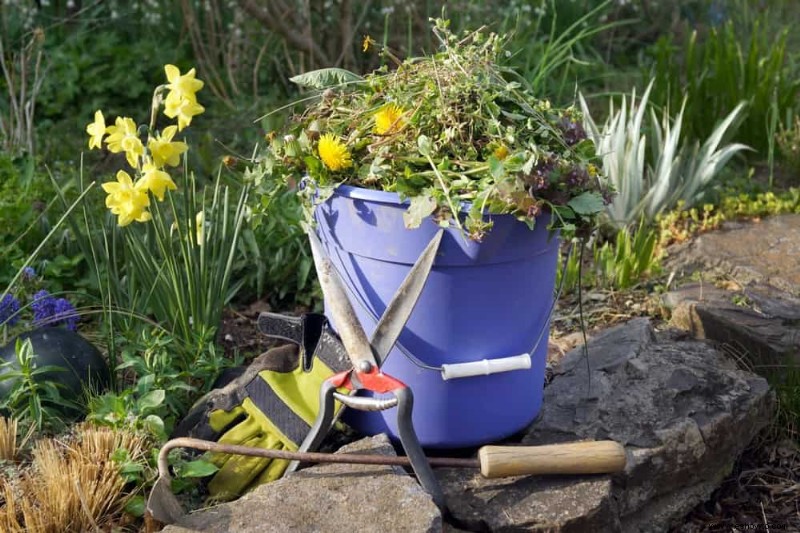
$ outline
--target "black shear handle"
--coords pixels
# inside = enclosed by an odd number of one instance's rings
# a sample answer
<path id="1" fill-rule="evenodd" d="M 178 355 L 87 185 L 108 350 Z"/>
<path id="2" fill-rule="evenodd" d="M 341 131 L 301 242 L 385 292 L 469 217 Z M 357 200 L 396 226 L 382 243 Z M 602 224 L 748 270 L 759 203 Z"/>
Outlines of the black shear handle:
<path id="1" fill-rule="evenodd" d="M 375 411 L 397 407 L 397 423 L 400 442 L 422 487 L 430 494 L 435 504 L 442 510 L 446 509 L 444 495 L 420 444 L 412 423 L 412 416 L 414 400 L 412 390 L 401 382 L 385 374 L 377 374 L 370 372 L 368 377 L 363 373 L 352 371 L 335 375 L 324 382 L 320 391 L 319 414 L 306 439 L 301 446 L 300 451 L 318 449 L 335 419 L 335 402 L 338 398 L 346 406 L 360 410 Z M 373 392 L 390 393 L 394 396 L 388 399 L 352 396 L 336 392 L 339 387 L 352 388 L 355 383 L 360 384 L 364 381 L 381 383 L 375 391 L 370 386 L 363 388 Z M 288 465 L 287 472 L 294 472 L 299 466 L 299 461 L 293 461 Z"/>

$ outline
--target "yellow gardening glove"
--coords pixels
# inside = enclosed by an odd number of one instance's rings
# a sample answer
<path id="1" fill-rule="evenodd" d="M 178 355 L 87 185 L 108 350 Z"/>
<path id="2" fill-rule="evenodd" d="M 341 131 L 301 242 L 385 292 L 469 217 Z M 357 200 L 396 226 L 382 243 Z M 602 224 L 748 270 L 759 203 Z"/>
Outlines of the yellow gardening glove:
<path id="1" fill-rule="evenodd" d="M 319 395 L 323 382 L 335 373 L 322 360 L 314 358 L 310 371 L 305 372 L 299 367 L 290 372 L 280 372 L 269 370 L 260 371 L 245 387 L 248 396 L 230 410 L 214 409 L 208 414 L 208 423 L 212 430 L 219 435 L 217 442 L 271 449 L 296 451 L 308 433 L 317 416 L 319 408 Z M 275 480 L 281 477 L 288 465 L 289 461 L 229 454 L 212 454 L 211 460 L 219 469 L 210 482 L 208 488 L 212 497 L 219 500 L 230 499 L 239 495 L 252 486 Z"/>

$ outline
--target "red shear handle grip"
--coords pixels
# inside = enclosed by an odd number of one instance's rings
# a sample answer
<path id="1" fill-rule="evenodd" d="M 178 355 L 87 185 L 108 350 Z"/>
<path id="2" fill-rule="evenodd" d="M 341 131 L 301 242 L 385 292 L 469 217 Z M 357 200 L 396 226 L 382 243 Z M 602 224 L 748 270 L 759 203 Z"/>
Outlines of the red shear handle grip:
<path id="1" fill-rule="evenodd" d="M 522 475 L 566 474 L 593 474 L 621 472 L 626 466 L 626 452 L 623 446 L 613 441 L 589 441 L 583 442 L 538 446 L 484 446 L 478 452 L 482 476 L 492 478 Z"/>

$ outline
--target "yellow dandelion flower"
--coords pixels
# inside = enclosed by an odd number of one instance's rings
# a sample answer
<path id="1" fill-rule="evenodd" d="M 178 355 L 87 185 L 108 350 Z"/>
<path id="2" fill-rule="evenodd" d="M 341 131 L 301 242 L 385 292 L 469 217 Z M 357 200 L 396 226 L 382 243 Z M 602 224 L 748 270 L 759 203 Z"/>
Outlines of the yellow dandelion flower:
<path id="1" fill-rule="evenodd" d="M 509 149 L 504 145 L 502 144 L 496 148 L 493 152 L 494 157 L 495 157 L 500 160 L 504 160 L 509 154 Z"/>
<path id="2" fill-rule="evenodd" d="M 346 145 L 337 138 L 334 134 L 329 133 L 321 136 L 318 145 L 318 149 L 319 157 L 327 168 L 334 171 L 342 170 L 352 166 L 352 162 L 351 155 L 347 149 Z"/>
<path id="3" fill-rule="evenodd" d="M 374 132 L 380 135 L 383 135 L 396 132 L 400 130 L 404 124 L 404 110 L 395 104 L 388 104 L 380 109 L 374 116 L 375 120 L 375 125 Z"/>

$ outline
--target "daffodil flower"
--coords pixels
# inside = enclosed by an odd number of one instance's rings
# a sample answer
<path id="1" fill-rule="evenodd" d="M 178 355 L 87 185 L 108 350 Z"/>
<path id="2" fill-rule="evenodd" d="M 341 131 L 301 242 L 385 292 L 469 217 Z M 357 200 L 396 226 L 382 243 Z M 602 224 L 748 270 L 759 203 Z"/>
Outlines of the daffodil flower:
<path id="1" fill-rule="evenodd" d="M 318 151 L 320 158 L 326 167 L 334 171 L 342 170 L 352 166 L 352 162 L 351 155 L 347 149 L 346 145 L 342 142 L 333 134 L 329 134 L 321 135 L 318 145 Z"/>
<path id="2" fill-rule="evenodd" d="M 131 167 L 135 168 L 139 168 L 139 158 L 144 155 L 144 146 L 137 134 L 137 127 L 133 119 L 126 117 L 117 117 L 115 121 L 115 125 L 108 126 L 106 130 L 108 134 L 106 141 L 109 150 L 113 153 L 125 152 L 127 160 Z"/>
<path id="3" fill-rule="evenodd" d="M 94 115 L 94 121 L 86 126 L 86 131 L 89 135 L 89 149 L 101 148 L 103 139 L 106 133 L 106 126 L 104 117 L 101 111 L 97 110 Z"/>
<path id="4" fill-rule="evenodd" d="M 170 92 L 167 97 L 167 100 L 173 99 L 178 101 L 186 99 L 196 103 L 196 92 L 203 88 L 204 82 L 195 78 L 195 69 L 191 68 L 187 73 L 181 75 L 179 69 L 173 65 L 169 64 L 164 67 L 168 82 L 167 87 Z"/>
<path id="5" fill-rule="evenodd" d="M 123 227 L 134 221 L 145 222 L 151 220 L 151 214 L 146 210 L 150 203 L 146 188 L 141 185 L 141 181 L 134 184 L 128 172 L 121 170 L 116 175 L 117 181 L 103 183 L 102 188 L 107 194 L 106 205 L 113 214 L 118 216 L 118 226 Z"/>
<path id="6" fill-rule="evenodd" d="M 166 190 L 177 190 L 176 185 L 168 173 L 162 170 L 150 161 L 143 164 L 142 175 L 136 185 L 140 188 L 146 191 L 150 191 L 159 201 L 163 201 Z"/>
<path id="7" fill-rule="evenodd" d="M 205 108 L 196 102 L 194 98 L 190 99 L 186 98 L 178 98 L 171 93 L 165 100 L 165 105 L 164 114 L 170 118 L 178 118 L 178 131 L 180 131 L 191 123 L 192 117 L 200 114 L 204 112 Z"/>
<path id="8" fill-rule="evenodd" d="M 188 150 L 188 146 L 185 142 L 177 141 L 172 141 L 178 129 L 176 125 L 172 125 L 167 127 L 159 134 L 148 140 L 148 146 L 154 167 L 161 168 L 165 165 L 174 167 L 180 164 L 180 155 Z"/>

